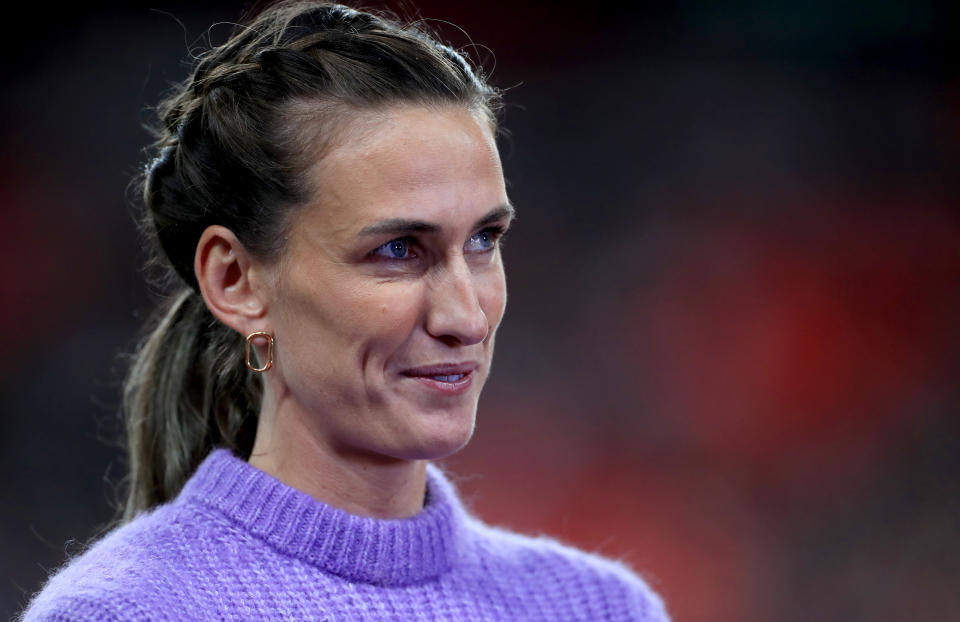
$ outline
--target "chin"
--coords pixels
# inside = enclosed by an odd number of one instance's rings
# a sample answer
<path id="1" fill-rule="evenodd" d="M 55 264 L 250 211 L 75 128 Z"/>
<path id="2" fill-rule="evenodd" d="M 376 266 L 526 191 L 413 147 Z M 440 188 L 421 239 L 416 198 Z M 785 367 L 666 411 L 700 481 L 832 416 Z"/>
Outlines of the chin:
<path id="1" fill-rule="evenodd" d="M 409 460 L 435 460 L 447 457 L 457 452 L 466 446 L 473 435 L 475 420 L 475 411 L 461 415 L 442 417 L 437 418 L 435 414 L 432 420 L 418 422 L 417 429 L 412 431 L 409 441 L 396 457 Z"/>

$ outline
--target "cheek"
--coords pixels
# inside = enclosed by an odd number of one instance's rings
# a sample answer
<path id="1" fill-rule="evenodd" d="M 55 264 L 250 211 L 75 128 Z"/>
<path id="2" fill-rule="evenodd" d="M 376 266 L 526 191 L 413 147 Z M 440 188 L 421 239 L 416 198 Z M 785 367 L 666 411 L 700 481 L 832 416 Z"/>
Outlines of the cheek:
<path id="1" fill-rule="evenodd" d="M 420 320 L 424 297 L 423 282 L 412 280 L 364 282 L 346 291 L 341 290 L 331 302 L 337 305 L 340 321 L 336 330 L 347 337 L 352 346 L 353 354 L 361 364 L 373 364 L 377 367 L 381 367 L 414 332 Z"/>
<path id="2" fill-rule="evenodd" d="M 389 348 L 406 340 L 417 321 L 422 295 L 415 284 L 404 282 L 367 282 L 342 276 L 321 282 L 305 279 L 290 283 L 283 295 L 285 302 L 281 310 L 281 323 L 289 338 L 294 340 L 300 350 L 305 349 L 314 352 L 318 346 L 324 351 L 324 359 L 344 365 L 350 360 L 362 362 L 371 358 L 380 359 L 389 355 Z"/>
<path id="3" fill-rule="evenodd" d="M 420 319 L 422 304 L 422 286 L 408 283 L 388 283 L 375 286 L 362 299 L 353 310 L 352 314 L 366 335 L 383 344 L 399 344 L 407 340 Z"/>

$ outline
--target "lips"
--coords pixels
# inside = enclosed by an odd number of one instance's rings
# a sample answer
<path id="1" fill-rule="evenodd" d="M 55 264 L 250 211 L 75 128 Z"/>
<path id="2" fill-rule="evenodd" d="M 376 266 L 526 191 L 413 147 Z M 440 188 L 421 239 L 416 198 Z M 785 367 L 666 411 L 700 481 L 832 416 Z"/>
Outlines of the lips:
<path id="1" fill-rule="evenodd" d="M 403 370 L 401 374 L 416 381 L 422 386 L 430 390 L 448 394 L 455 394 L 464 392 L 471 385 L 474 372 L 479 365 L 472 362 L 459 362 L 457 363 L 445 363 L 420 366 Z"/>
<path id="2" fill-rule="evenodd" d="M 421 366 L 404 370 L 401 374 L 411 377 L 424 377 L 437 379 L 462 377 L 470 374 L 476 369 L 477 363 L 462 362 L 460 363 L 445 363 Z"/>

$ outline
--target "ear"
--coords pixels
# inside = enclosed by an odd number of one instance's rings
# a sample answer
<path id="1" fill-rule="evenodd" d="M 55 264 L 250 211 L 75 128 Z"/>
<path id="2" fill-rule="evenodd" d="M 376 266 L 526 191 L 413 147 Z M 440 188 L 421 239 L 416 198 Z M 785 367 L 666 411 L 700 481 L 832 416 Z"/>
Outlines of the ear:
<path id="1" fill-rule="evenodd" d="M 219 225 L 212 225 L 204 231 L 198 244 L 195 256 L 195 272 L 204 301 L 215 317 L 242 335 L 247 335 L 253 332 L 270 330 L 265 317 L 267 308 L 264 298 L 263 272 L 231 230 Z"/>

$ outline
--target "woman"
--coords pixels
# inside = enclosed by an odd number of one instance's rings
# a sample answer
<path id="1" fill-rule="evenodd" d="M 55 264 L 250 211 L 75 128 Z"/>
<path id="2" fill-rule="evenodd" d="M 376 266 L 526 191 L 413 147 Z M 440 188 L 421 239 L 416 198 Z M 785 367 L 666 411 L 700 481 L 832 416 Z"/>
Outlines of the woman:
<path id="1" fill-rule="evenodd" d="M 498 96 L 459 54 L 411 28 L 341 6 L 299 0 L 277 4 L 200 59 L 190 79 L 160 109 L 162 123 L 155 157 L 143 176 L 148 228 L 179 285 L 137 355 L 125 388 L 131 472 L 124 523 L 55 575 L 31 603 L 24 619 L 623 620 L 666 620 L 662 604 L 641 580 L 621 565 L 542 539 L 526 538 L 486 526 L 467 514 L 445 476 L 427 461 L 450 455 L 468 442 L 507 296 L 499 242 L 512 217 L 494 137 Z"/>

